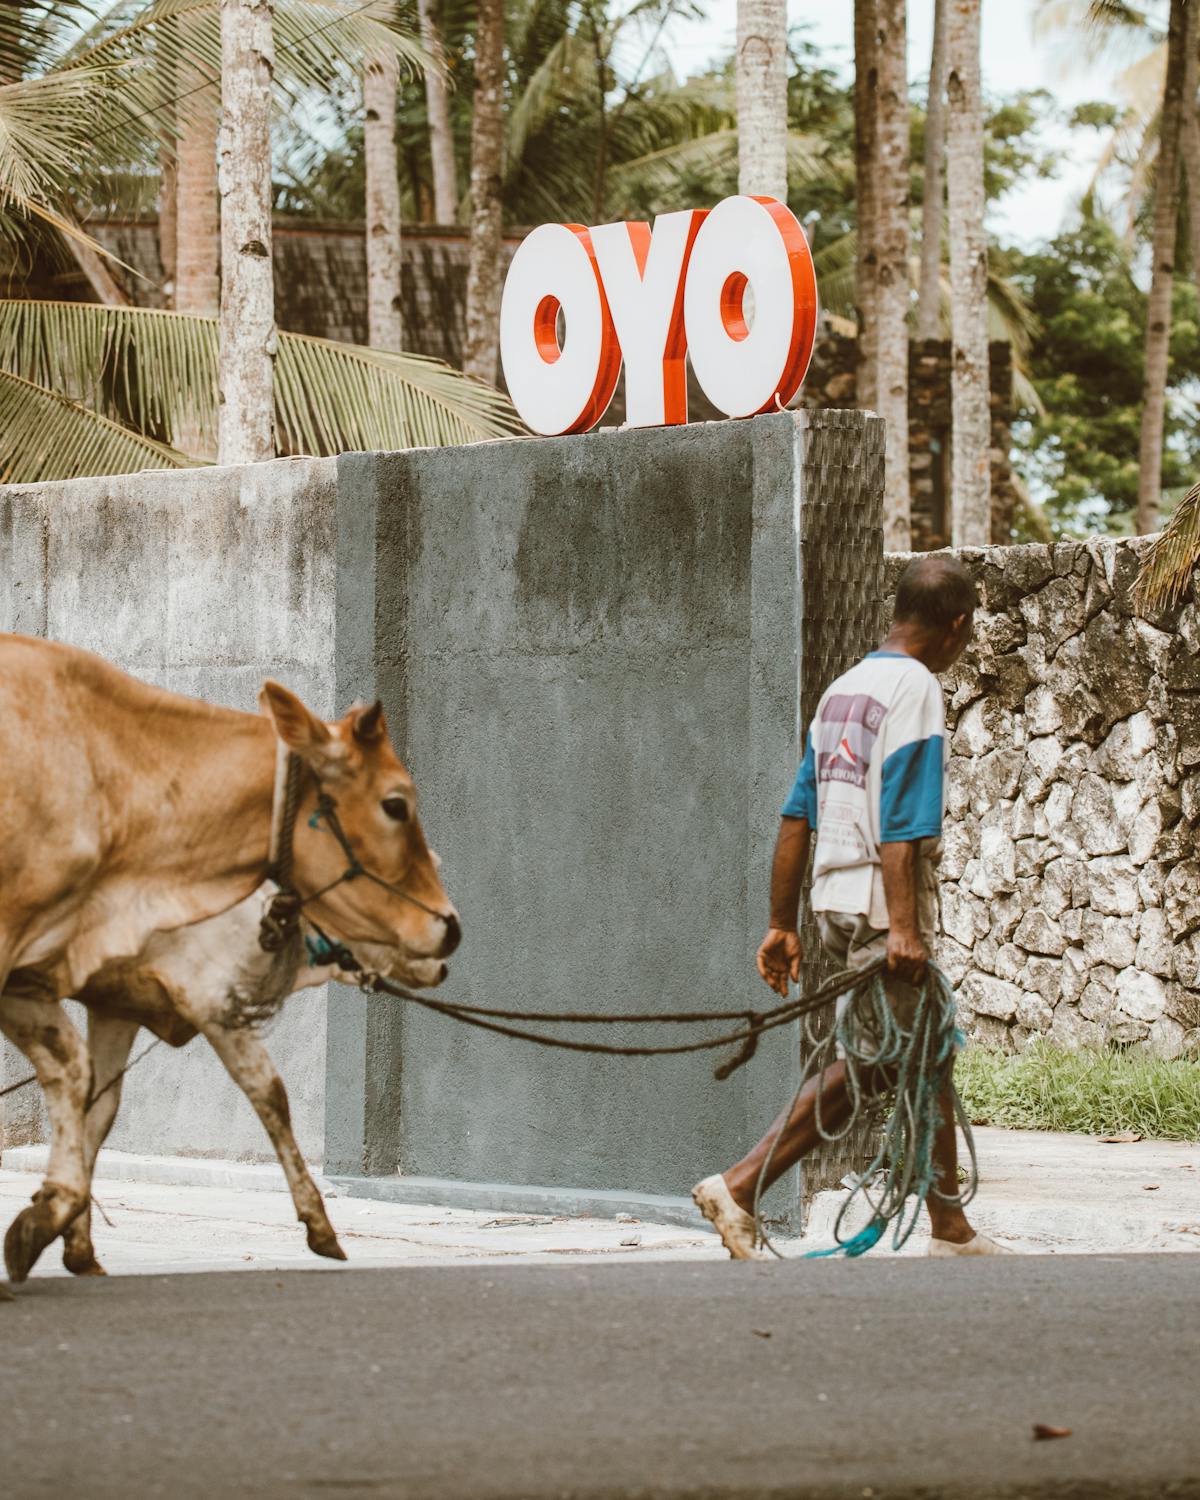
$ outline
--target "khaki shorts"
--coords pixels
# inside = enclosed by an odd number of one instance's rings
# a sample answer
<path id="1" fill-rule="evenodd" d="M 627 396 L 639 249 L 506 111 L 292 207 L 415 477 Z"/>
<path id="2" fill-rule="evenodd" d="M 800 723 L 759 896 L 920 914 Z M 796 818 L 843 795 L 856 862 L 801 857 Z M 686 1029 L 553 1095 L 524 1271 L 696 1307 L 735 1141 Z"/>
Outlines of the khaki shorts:
<path id="1" fill-rule="evenodd" d="M 866 915 L 831 912 L 815 912 L 823 946 L 840 969 L 858 972 L 887 955 L 888 930 L 872 927 Z M 917 901 L 919 928 L 924 944 L 932 957 L 934 951 L 938 926 L 938 893 L 936 869 L 923 859 L 919 865 Z M 883 977 L 885 992 L 898 1025 L 910 1030 L 922 989 L 884 971 Z M 837 1018 L 841 1020 L 852 998 L 847 994 L 837 999 Z"/>
<path id="2" fill-rule="evenodd" d="M 871 927 L 866 917 L 832 912 L 818 912 L 816 916 L 823 946 L 840 969 L 858 972 L 887 955 L 888 931 Z M 884 971 L 883 978 L 885 992 L 898 1025 L 910 1030 L 922 989 Z M 850 1003 L 851 995 L 838 996 L 836 1014 L 840 1021 Z M 923 930 L 922 939 L 932 954 L 934 934 Z"/>

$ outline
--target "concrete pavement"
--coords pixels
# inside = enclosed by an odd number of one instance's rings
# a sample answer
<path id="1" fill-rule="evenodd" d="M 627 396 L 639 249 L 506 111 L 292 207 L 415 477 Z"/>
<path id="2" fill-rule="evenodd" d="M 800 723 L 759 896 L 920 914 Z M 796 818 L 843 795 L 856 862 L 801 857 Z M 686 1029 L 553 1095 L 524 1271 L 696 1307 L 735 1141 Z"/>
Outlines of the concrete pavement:
<path id="1" fill-rule="evenodd" d="M 952 1263 L 902 1259 L 850 1262 L 412 1266 L 397 1270 L 130 1277 L 88 1282 L 37 1278 L 0 1310 L 5 1395 L 0 1404 L 0 1491 L 9 1500 L 116 1500 L 367 1495 L 407 1500 L 784 1500 L 858 1500 L 1139 1499 L 1200 1496 L 1200 1430 L 1195 1421 L 1195 1359 L 1200 1327 L 1194 1260 L 1161 1254 L 1141 1257 L 1048 1257 Z M 1071 1429 L 1069 1438 L 1034 1441 L 1035 1423 Z"/>
<path id="2" fill-rule="evenodd" d="M 1087 1137 L 978 1129 L 982 1189 L 970 1213 L 980 1226 L 1016 1248 L 1051 1253 L 1078 1253 L 1200 1250 L 1200 1146 L 1159 1141 L 1107 1146 Z M 316 1268 L 327 1265 L 308 1253 L 277 1166 L 134 1156 L 105 1152 L 101 1156 L 95 1196 L 112 1224 L 95 1215 L 95 1238 L 102 1260 L 113 1274 L 202 1270 Z M 338 1195 L 332 1189 L 327 1205 L 353 1265 L 362 1267 L 490 1261 L 498 1263 L 576 1259 L 722 1258 L 720 1246 L 698 1221 L 693 1228 L 634 1221 L 382 1202 Z M 5 1153 L 0 1178 L 0 1225 L 9 1222 L 34 1189 L 32 1172 L 7 1170 L 13 1163 L 40 1172 L 45 1150 L 29 1148 Z M 832 1226 L 846 1193 L 819 1194 L 811 1215 L 809 1240 L 814 1247 L 832 1244 Z M 923 1255 L 927 1238 L 923 1223 L 903 1253 Z M 50 1252 L 36 1270 L 38 1276 L 60 1272 L 58 1257 Z M 794 1255 L 809 1246 L 791 1243 L 782 1247 Z M 889 1254 L 886 1241 L 871 1258 Z"/>

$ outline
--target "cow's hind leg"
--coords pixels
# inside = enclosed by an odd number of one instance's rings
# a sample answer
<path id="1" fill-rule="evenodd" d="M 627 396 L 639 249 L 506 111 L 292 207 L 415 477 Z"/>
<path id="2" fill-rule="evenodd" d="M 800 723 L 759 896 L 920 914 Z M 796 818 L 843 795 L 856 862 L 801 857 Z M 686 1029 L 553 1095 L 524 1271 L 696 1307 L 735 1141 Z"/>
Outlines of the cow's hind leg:
<path id="1" fill-rule="evenodd" d="M 197 1023 L 232 1077 L 253 1106 L 268 1133 L 286 1177 L 299 1220 L 306 1225 L 308 1246 L 315 1254 L 343 1261 L 347 1259 L 326 1212 L 323 1200 L 300 1151 L 292 1129 L 287 1093 L 263 1042 L 250 1029 L 197 1018 Z"/>
<path id="2" fill-rule="evenodd" d="M 45 999 L 28 1000 L 0 994 L 0 1028 L 30 1061 L 43 1089 L 52 1128 L 51 1150 L 45 1179 L 31 1206 L 20 1213 L 9 1227 L 4 1242 L 5 1265 L 12 1283 L 24 1282 L 43 1250 L 66 1229 L 88 1203 L 88 1177 L 84 1167 L 84 1119 L 92 1071 L 86 1045 L 59 1002 Z"/>
<path id="3" fill-rule="evenodd" d="M 137 1023 L 89 1011 L 88 1038 L 93 1080 L 92 1102 L 84 1119 L 84 1164 L 88 1186 L 88 1203 L 64 1232 L 63 1263 L 67 1270 L 78 1276 L 106 1274 L 95 1255 L 92 1237 L 91 1212 L 91 1183 L 97 1156 L 114 1123 L 120 1102 L 123 1080 L 122 1075 L 139 1028 Z"/>

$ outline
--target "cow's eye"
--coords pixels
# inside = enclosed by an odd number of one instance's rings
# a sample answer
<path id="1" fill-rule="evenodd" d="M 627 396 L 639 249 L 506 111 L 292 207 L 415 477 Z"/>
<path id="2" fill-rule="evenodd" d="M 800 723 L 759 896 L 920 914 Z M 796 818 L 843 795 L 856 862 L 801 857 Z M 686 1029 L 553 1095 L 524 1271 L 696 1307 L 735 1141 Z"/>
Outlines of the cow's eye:
<path id="1" fill-rule="evenodd" d="M 400 795 L 394 795 L 384 798 L 381 805 L 386 815 L 391 819 L 398 822 L 406 822 L 409 817 L 409 806 L 406 798 Z"/>

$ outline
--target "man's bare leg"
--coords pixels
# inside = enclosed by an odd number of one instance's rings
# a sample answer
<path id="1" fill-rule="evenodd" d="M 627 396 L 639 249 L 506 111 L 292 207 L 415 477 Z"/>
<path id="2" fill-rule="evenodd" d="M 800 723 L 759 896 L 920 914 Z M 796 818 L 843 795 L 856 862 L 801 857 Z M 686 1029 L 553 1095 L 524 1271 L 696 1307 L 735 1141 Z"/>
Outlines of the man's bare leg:
<path id="1" fill-rule="evenodd" d="M 948 1079 L 938 1100 L 942 1120 L 935 1136 L 932 1152 L 936 1190 L 946 1197 L 956 1199 L 959 1193 L 956 1125 L 952 1084 Z M 934 1238 L 953 1244 L 969 1243 L 975 1233 L 959 1201 L 946 1202 L 932 1191 L 926 1201 L 931 1223 L 931 1231 Z"/>
<path id="2" fill-rule="evenodd" d="M 743 1242 L 752 1231 L 747 1220 L 738 1221 L 742 1215 L 751 1216 L 760 1175 L 764 1191 L 821 1144 L 821 1131 L 817 1129 L 818 1107 L 821 1126 L 826 1134 L 840 1130 L 850 1117 L 851 1107 L 844 1062 L 838 1061 L 808 1082 L 795 1101 L 745 1157 L 721 1175 L 720 1181 L 728 1191 L 735 1217 L 732 1226 L 710 1211 L 701 1183 L 696 1200 L 737 1259 L 741 1257 L 731 1241 Z M 1011 1252 L 975 1231 L 958 1200 L 956 1121 L 952 1086 L 948 1080 L 939 1098 L 941 1121 L 936 1133 L 932 1151 L 936 1188 L 949 1202 L 931 1192 L 926 1201 L 933 1239 L 946 1248 L 937 1253 L 959 1253 L 950 1247 L 971 1247 L 970 1254 L 1006 1254 Z M 870 1095 L 877 1084 L 870 1069 L 859 1075 L 863 1095 Z M 718 1179 L 705 1179 L 714 1186 Z"/>
<path id="3" fill-rule="evenodd" d="M 770 1158 L 763 1184 L 764 1191 L 799 1161 L 818 1147 L 822 1140 L 817 1121 L 827 1133 L 838 1131 L 850 1116 L 850 1099 L 846 1084 L 846 1064 L 839 1060 L 808 1081 L 789 1109 L 780 1115 L 767 1133 L 744 1158 L 722 1174 L 734 1200 L 745 1211 L 752 1212 L 757 1188 L 764 1163 Z"/>
<path id="4" fill-rule="evenodd" d="M 723 1174 L 704 1179 L 692 1191 L 693 1200 L 718 1233 L 733 1259 L 759 1259 L 766 1254 L 757 1248 L 753 1206 L 760 1175 L 765 1189 L 818 1145 L 821 1136 L 817 1121 L 827 1133 L 838 1130 L 850 1118 L 851 1104 L 847 1088 L 845 1063 L 839 1061 L 808 1081 L 794 1101 L 750 1153 Z"/>

